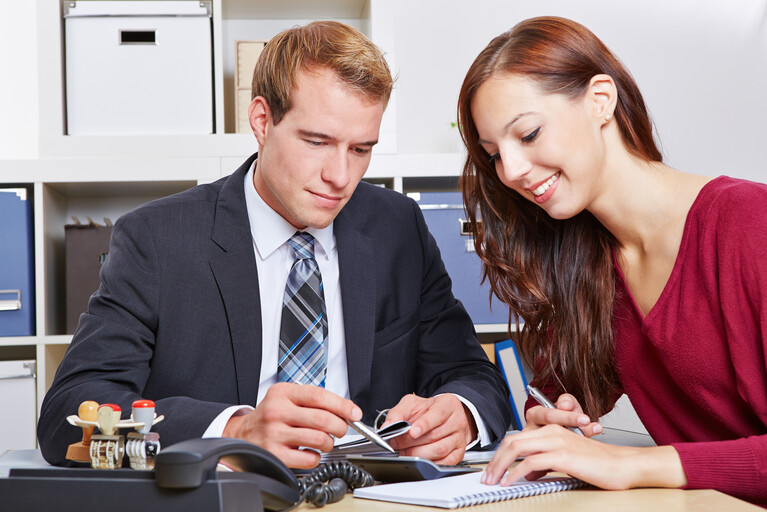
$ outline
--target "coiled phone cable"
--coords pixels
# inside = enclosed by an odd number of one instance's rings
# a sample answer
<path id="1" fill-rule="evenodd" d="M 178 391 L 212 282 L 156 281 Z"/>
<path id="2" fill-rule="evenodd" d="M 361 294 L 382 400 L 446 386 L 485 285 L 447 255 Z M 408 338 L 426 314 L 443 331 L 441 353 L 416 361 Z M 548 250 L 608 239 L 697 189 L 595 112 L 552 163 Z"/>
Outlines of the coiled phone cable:
<path id="1" fill-rule="evenodd" d="M 374 484 L 374 479 L 369 473 L 347 461 L 336 461 L 322 464 L 310 473 L 299 479 L 299 489 L 301 500 L 312 504 L 317 507 L 321 507 L 328 503 L 334 503 L 341 500 L 347 491 L 360 487 L 370 486 Z"/>

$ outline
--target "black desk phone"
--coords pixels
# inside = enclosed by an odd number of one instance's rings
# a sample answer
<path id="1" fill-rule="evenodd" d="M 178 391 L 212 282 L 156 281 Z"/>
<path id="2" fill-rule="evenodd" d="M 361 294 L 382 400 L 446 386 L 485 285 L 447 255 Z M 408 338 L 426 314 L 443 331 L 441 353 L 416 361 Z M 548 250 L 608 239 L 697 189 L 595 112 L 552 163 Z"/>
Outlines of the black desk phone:
<path id="1" fill-rule="evenodd" d="M 196 439 L 180 442 L 161 451 L 156 458 L 155 471 L 138 471 L 130 469 L 100 470 L 88 468 L 73 468 L 11 469 L 8 478 L 0 478 L 0 493 L 3 511 L 38 511 L 77 512 L 101 510 L 135 512 L 160 511 L 164 512 L 219 511 L 282 511 L 297 505 L 301 500 L 299 481 L 289 469 L 271 453 L 251 443 L 233 439 L 219 438 L 215 439 Z M 232 472 L 216 471 L 217 463 L 222 459 L 228 464 L 240 470 Z"/>

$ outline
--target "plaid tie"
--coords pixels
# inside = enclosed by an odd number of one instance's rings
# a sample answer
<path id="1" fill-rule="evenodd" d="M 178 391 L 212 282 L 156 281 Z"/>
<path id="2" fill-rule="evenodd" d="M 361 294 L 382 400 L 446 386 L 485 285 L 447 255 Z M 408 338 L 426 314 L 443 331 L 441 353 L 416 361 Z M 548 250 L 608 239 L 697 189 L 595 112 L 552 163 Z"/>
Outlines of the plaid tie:
<path id="1" fill-rule="evenodd" d="M 298 231 L 288 240 L 294 250 L 296 258 L 287 280 L 283 301 L 280 337 L 278 369 L 278 380 L 282 382 L 291 382 L 324 386 L 326 377 L 327 355 L 327 338 L 328 328 L 321 274 L 317 262 L 314 257 L 314 238 L 310 234 Z"/>

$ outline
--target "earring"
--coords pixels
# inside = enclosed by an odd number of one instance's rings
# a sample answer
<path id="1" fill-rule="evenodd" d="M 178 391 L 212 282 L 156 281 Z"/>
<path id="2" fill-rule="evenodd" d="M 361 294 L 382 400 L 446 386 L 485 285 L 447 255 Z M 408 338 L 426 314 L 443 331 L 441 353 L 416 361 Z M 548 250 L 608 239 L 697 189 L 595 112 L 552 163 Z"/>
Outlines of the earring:
<path id="1" fill-rule="evenodd" d="M 605 121 L 610 121 L 612 117 L 612 115 L 608 113 L 605 117 Z"/>

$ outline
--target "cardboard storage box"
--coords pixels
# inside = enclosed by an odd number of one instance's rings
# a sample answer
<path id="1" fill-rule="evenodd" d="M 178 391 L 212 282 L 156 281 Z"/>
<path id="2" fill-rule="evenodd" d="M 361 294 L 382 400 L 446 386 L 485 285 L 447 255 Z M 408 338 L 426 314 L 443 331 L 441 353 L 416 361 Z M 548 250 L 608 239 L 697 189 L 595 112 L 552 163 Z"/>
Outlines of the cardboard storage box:
<path id="1" fill-rule="evenodd" d="M 266 41 L 235 41 L 235 97 L 236 124 L 235 129 L 236 133 L 252 133 L 248 116 L 248 109 L 251 102 L 252 81 L 255 65 L 261 53 L 266 45 Z"/>
<path id="2" fill-rule="evenodd" d="M 208 134 L 213 132 L 213 76 L 210 1 L 167 0 L 159 1 L 79 0 L 64 3 L 67 131 L 71 135 L 173 134 Z"/>

